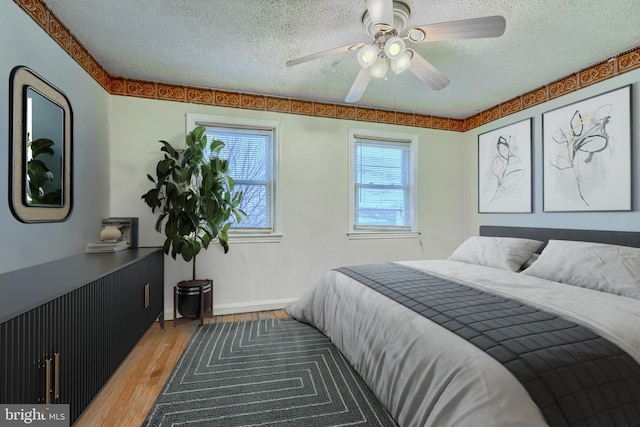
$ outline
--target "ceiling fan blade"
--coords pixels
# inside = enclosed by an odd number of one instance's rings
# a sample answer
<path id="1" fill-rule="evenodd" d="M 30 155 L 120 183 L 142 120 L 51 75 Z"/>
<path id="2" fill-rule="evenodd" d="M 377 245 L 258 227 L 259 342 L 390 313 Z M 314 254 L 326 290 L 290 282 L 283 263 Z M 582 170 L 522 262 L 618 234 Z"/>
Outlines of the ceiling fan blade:
<path id="1" fill-rule="evenodd" d="M 427 42 L 457 39 L 486 38 L 499 37 L 504 33 L 506 26 L 505 18 L 501 16 L 491 16 L 487 17 L 469 19 L 446 22 L 415 27 L 408 31 L 408 39 L 415 42 Z"/>
<path id="2" fill-rule="evenodd" d="M 451 81 L 446 77 L 425 59 L 413 50 L 407 50 L 412 53 L 410 71 L 431 88 L 434 90 L 440 90 L 447 86 Z"/>
<path id="3" fill-rule="evenodd" d="M 345 102 L 350 103 L 354 103 L 360 100 L 371 78 L 370 72 L 368 68 L 361 68 L 361 69 L 353 83 L 347 95 L 346 94 Z"/>
<path id="4" fill-rule="evenodd" d="M 286 66 L 291 67 L 299 64 L 317 59 L 342 53 L 349 51 L 353 51 L 358 49 L 364 46 L 364 43 L 357 43 L 353 44 L 344 46 L 316 53 L 295 59 L 286 62 Z"/>
<path id="5" fill-rule="evenodd" d="M 366 0 L 366 4 L 368 13 L 372 23 L 376 26 L 381 25 L 385 27 L 393 27 L 394 22 L 393 9 L 393 0 Z"/>

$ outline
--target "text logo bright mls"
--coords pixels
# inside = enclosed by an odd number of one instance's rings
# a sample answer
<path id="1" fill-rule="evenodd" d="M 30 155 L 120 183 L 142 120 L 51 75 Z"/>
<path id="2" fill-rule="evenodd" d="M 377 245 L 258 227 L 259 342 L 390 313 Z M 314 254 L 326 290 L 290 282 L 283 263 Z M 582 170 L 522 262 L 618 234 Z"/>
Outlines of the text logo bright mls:
<path id="1" fill-rule="evenodd" d="M 8 426 L 29 425 L 33 425 L 41 427 L 46 427 L 51 426 L 56 427 L 69 426 L 69 404 L 62 404 L 60 405 L 35 405 L 31 406 L 21 405 L 4 405 L 0 414 L 0 427 Z"/>

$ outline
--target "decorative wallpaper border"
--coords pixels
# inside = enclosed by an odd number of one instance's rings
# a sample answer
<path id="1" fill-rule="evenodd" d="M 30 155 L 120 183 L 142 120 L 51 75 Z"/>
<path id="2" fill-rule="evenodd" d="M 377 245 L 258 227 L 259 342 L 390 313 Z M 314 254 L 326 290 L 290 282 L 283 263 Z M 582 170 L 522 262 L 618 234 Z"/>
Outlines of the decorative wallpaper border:
<path id="1" fill-rule="evenodd" d="M 350 105 L 319 103 L 294 99 L 273 97 L 264 95 L 224 91 L 208 88 L 201 88 L 135 80 L 111 75 L 105 70 L 75 38 L 65 26 L 40 0 L 13 0 L 26 13 L 79 64 L 91 76 L 110 94 L 117 95 L 255 110 L 273 111 L 293 114 L 382 123 L 461 132 L 468 131 L 498 119 L 599 82 L 609 79 L 632 70 L 640 68 L 640 45 L 607 60 L 502 103 L 465 119 L 455 119 L 359 107 Z"/>

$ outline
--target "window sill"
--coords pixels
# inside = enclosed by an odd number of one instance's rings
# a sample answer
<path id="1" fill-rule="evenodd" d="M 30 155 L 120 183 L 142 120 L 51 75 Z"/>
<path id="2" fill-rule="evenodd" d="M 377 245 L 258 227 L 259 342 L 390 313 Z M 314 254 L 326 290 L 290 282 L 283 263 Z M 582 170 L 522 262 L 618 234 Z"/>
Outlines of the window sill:
<path id="1" fill-rule="evenodd" d="M 283 234 L 229 234 L 228 238 L 228 242 L 236 244 L 241 243 L 280 243 L 283 238 Z"/>
<path id="2" fill-rule="evenodd" d="M 355 240 L 378 239 L 415 239 L 419 238 L 421 233 L 418 231 L 412 231 L 408 232 L 348 232 L 347 236 L 349 240 Z"/>

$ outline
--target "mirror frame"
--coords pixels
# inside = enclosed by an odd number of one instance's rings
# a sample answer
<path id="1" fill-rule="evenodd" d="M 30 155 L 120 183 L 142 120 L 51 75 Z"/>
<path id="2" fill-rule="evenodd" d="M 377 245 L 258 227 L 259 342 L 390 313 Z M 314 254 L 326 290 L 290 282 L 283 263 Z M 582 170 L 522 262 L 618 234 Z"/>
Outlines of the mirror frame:
<path id="1" fill-rule="evenodd" d="M 9 191 L 11 210 L 14 216 L 19 220 L 26 223 L 43 222 L 56 222 L 65 221 L 71 215 L 72 205 L 72 112 L 70 103 L 64 93 L 49 83 L 27 67 L 17 66 L 12 70 L 10 80 L 10 107 L 11 121 L 9 138 L 11 150 L 11 156 L 9 176 L 10 187 Z M 27 146 L 26 123 L 27 109 L 26 96 L 27 88 L 31 88 L 58 106 L 63 110 L 63 170 L 62 204 L 53 206 L 27 204 L 26 196 L 27 184 Z"/>

